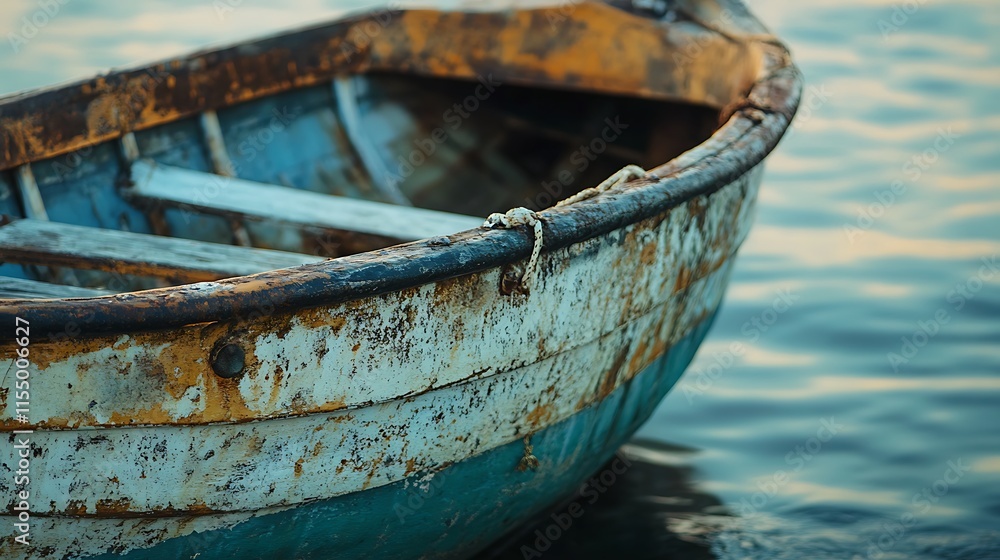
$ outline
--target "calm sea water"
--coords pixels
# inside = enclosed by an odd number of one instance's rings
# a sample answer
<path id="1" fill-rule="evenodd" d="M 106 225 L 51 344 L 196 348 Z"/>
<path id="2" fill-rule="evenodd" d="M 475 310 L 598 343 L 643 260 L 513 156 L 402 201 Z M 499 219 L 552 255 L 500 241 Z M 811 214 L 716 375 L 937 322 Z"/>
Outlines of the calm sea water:
<path id="1" fill-rule="evenodd" d="M 728 295 L 715 326 L 688 373 L 626 450 L 633 464 L 553 542 L 544 558 L 1000 558 L 1000 91 L 1000 6 L 995 0 L 933 1 L 822 0 L 808 3 L 757 0 L 750 6 L 792 49 L 809 85 L 794 129 L 770 159 L 755 229 L 741 252 Z M 295 0 L 280 9 L 262 1 L 94 3 L 70 0 L 15 53 L 10 38 L 39 7 L 34 1 L 4 1 L 0 9 L 0 93 L 88 76 L 112 66 L 169 57 L 208 44 L 233 41 L 331 16 L 354 4 L 339 0 Z M 553 521 L 550 516 L 511 542 L 500 557 L 521 558 Z"/>

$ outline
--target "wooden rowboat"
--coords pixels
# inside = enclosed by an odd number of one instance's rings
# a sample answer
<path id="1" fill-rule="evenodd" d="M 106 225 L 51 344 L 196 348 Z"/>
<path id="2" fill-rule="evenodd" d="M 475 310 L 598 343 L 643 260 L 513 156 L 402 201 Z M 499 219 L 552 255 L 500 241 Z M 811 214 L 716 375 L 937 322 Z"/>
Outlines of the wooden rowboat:
<path id="1" fill-rule="evenodd" d="M 764 159 L 785 132 L 799 100 L 800 78 L 786 51 L 736 0 L 692 1 L 581 3 L 494 12 L 380 11 L 266 39 L 0 100 L 0 298 L 0 346 L 9 365 L 2 384 L 3 526 L 16 528 L 0 544 L 2 558 L 84 557 L 193 558 L 457 557 L 480 551 L 526 518 L 571 492 L 632 434 L 680 376 L 709 327 L 723 294 L 734 255 L 748 231 Z"/>

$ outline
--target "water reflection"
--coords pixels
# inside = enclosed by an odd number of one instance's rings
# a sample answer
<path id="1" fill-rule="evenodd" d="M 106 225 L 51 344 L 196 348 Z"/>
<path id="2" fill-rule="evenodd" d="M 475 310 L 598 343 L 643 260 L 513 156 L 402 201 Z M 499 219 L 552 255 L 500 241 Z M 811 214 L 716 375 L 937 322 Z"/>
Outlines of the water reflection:
<path id="1" fill-rule="evenodd" d="M 892 490 L 850 491 L 838 486 L 790 481 L 775 492 L 796 496 L 791 507 L 772 507 L 750 497 L 737 503 L 726 503 L 709 488 L 719 488 L 719 493 L 748 492 L 746 485 L 713 482 L 690 466 L 695 457 L 712 453 L 655 440 L 635 439 L 620 451 L 630 464 L 596 500 L 587 489 L 526 523 L 515 533 L 479 556 L 476 560 L 528 560 L 539 557 L 554 560 L 592 560 L 614 558 L 676 560 L 740 559 L 745 560 L 778 560 L 808 558 L 938 559 L 944 558 L 993 560 L 1000 557 L 1000 535 L 995 530 L 962 535 L 972 528 L 961 526 L 962 509 L 949 506 L 945 501 L 952 492 L 960 492 L 966 473 L 1000 471 L 1000 457 L 989 457 L 972 464 L 954 461 L 933 467 L 936 478 L 900 497 Z M 892 515 L 877 515 L 877 509 L 903 503 L 907 505 Z M 891 480 L 869 481 L 869 488 L 890 487 Z M 984 515 L 997 515 L 996 506 Z M 601 472 L 615 469 L 610 462 Z"/>
<path id="2" fill-rule="evenodd" d="M 695 474 L 688 464 L 695 449 L 651 440 L 634 440 L 620 451 L 628 463 L 627 467 L 619 460 L 608 463 L 601 473 L 622 469 L 603 493 L 594 493 L 595 486 L 600 486 L 600 478 L 569 500 L 551 509 L 523 527 L 518 533 L 481 556 L 479 560 L 520 560 L 542 557 L 553 560 L 624 558 L 640 559 L 645 558 L 699 560 L 716 558 L 711 549 L 711 536 L 734 520 L 720 499 L 698 487 L 694 482 Z"/>

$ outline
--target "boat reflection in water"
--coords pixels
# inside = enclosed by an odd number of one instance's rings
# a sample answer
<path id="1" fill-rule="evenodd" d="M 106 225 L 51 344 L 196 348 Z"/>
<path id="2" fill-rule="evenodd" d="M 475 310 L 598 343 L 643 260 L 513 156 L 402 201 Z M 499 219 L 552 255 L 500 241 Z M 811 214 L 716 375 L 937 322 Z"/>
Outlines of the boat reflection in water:
<path id="1" fill-rule="evenodd" d="M 525 524 L 510 538 L 481 556 L 480 560 L 550 559 L 647 558 L 698 560 L 716 558 L 711 549 L 710 537 L 739 520 L 718 498 L 695 486 L 693 469 L 685 459 L 697 451 L 690 448 L 648 440 L 634 440 L 620 450 L 616 457 L 585 482 L 575 495 Z"/>

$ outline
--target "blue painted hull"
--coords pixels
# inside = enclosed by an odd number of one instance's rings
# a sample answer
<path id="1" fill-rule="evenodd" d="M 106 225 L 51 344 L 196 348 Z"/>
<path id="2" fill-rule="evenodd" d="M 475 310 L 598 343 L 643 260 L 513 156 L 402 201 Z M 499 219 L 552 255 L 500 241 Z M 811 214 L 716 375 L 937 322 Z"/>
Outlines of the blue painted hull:
<path id="1" fill-rule="evenodd" d="M 419 474 L 403 481 L 253 518 L 229 529 L 204 532 L 166 541 L 150 549 L 133 551 L 124 558 L 161 559 L 196 558 L 200 560 L 270 558 L 309 559 L 344 558 L 464 558 L 482 550 L 527 519 L 577 490 L 580 484 L 603 465 L 655 409 L 686 368 L 711 325 L 714 314 L 702 322 L 650 366 L 595 405 L 532 435 L 533 454 L 540 460 L 537 470 L 517 470 L 526 448 L 520 440 L 452 465 L 423 483 Z"/>

